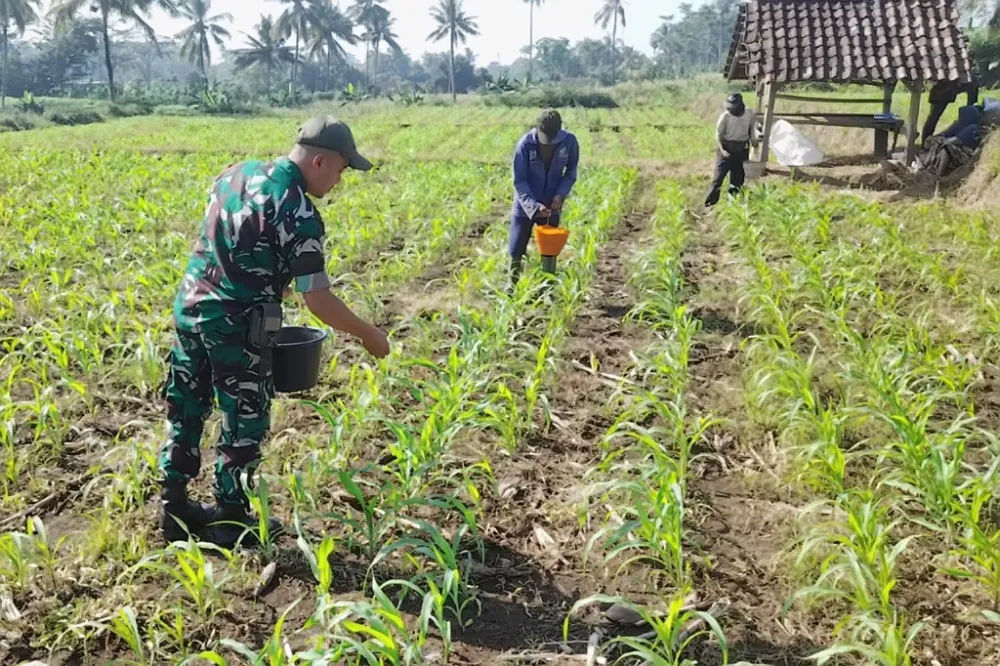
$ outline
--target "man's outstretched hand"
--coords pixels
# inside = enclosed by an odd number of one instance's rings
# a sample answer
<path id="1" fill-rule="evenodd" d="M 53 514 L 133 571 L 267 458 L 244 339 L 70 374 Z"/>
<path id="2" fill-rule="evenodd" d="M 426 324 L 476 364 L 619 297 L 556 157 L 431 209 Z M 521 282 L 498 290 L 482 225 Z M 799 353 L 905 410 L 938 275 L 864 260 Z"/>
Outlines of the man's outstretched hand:
<path id="1" fill-rule="evenodd" d="M 366 350 L 373 356 L 380 359 L 386 357 L 390 351 L 390 345 L 386 334 L 379 328 L 372 326 L 370 331 L 362 338 L 362 343 Z"/>
<path id="2" fill-rule="evenodd" d="M 329 289 L 320 289 L 302 294 L 306 304 L 312 313 L 326 325 L 351 335 L 360 340 L 367 351 L 377 358 L 383 358 L 389 354 L 389 344 L 386 334 L 375 326 L 358 318 L 347 306 L 344 302 L 333 294 Z"/>

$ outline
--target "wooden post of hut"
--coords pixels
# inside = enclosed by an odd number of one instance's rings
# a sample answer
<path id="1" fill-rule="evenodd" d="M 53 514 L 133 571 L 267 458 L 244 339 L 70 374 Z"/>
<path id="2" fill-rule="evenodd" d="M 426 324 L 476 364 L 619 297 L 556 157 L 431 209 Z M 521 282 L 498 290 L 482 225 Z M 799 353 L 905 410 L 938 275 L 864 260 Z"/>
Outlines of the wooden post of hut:
<path id="1" fill-rule="evenodd" d="M 893 79 L 885 82 L 883 86 L 882 115 L 887 117 L 891 114 L 892 102 L 894 90 L 897 82 Z M 875 157 L 889 157 L 888 132 L 876 132 L 875 137 Z"/>
<path id="2" fill-rule="evenodd" d="M 774 118 L 774 110 L 778 86 L 774 83 L 765 83 L 764 88 L 765 109 L 764 111 L 763 126 L 760 146 L 759 151 L 759 161 L 766 165 L 769 157 L 769 144 Z"/>
<path id="3" fill-rule="evenodd" d="M 905 159 L 904 163 L 907 167 L 911 165 L 916 155 L 916 141 L 919 134 L 919 114 L 921 95 L 923 88 L 923 82 L 918 80 L 905 83 L 910 91 L 910 105 L 907 124 L 907 130 Z"/>

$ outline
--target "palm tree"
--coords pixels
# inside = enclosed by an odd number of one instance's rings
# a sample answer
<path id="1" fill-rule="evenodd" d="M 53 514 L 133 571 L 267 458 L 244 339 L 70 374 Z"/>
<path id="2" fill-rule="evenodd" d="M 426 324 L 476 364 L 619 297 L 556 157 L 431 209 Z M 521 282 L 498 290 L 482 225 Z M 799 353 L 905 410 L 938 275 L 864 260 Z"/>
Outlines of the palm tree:
<path id="1" fill-rule="evenodd" d="M 292 62 L 291 79 L 291 86 L 293 101 L 296 93 L 295 89 L 297 65 L 300 61 L 300 44 L 303 38 L 308 36 L 314 22 L 309 0 L 277 0 L 288 6 L 278 19 L 277 28 L 282 37 L 288 38 L 294 31 L 295 37 L 294 58 Z"/>
<path id="2" fill-rule="evenodd" d="M 231 37 L 229 31 L 221 25 L 222 21 L 232 22 L 232 16 L 227 13 L 210 16 L 212 0 L 185 0 L 179 8 L 180 15 L 193 23 L 175 36 L 183 40 L 180 55 L 196 63 L 203 79 L 206 90 L 208 89 L 208 68 L 211 63 L 210 40 L 221 48 L 224 43 L 223 39 Z"/>
<path id="3" fill-rule="evenodd" d="M 3 52 L 2 81 L 0 81 L 0 108 L 5 106 L 8 72 L 8 52 L 11 22 L 13 22 L 14 34 L 23 35 L 27 25 L 36 21 L 38 17 L 35 8 L 40 6 L 40 0 L 0 0 L 0 22 L 2 22 L 3 42 Z"/>
<path id="4" fill-rule="evenodd" d="M 353 31 L 353 22 L 330 0 L 313 0 L 311 8 L 314 21 L 312 34 L 314 39 L 309 56 L 317 58 L 325 53 L 326 61 L 326 82 L 325 89 L 329 90 L 332 73 L 332 58 L 336 58 L 343 61 L 346 57 L 346 53 L 340 41 L 353 45 L 359 40 Z"/>
<path id="5" fill-rule="evenodd" d="M 377 90 L 378 63 L 380 46 L 383 42 L 396 52 L 401 52 L 401 48 L 397 41 L 398 37 L 392 28 L 395 21 L 391 16 L 388 10 L 383 7 L 376 7 L 376 11 L 372 15 L 370 23 L 366 25 L 365 37 L 371 45 L 374 57 L 373 64 L 372 87 Z"/>
<path id="6" fill-rule="evenodd" d="M 668 40 L 673 27 L 672 23 L 673 19 L 673 15 L 661 15 L 660 18 L 663 22 L 654 32 L 651 36 L 650 41 L 650 46 L 656 51 L 666 51 L 668 44 Z"/>
<path id="7" fill-rule="evenodd" d="M 356 0 L 348 11 L 348 16 L 358 25 L 370 30 L 370 26 L 377 22 L 379 13 L 389 13 L 382 5 L 383 0 Z M 369 61 L 370 59 L 370 44 L 368 38 L 365 39 L 366 53 L 365 63 L 366 69 L 365 75 L 366 88 L 370 87 Z"/>
<path id="8" fill-rule="evenodd" d="M 236 55 L 234 65 L 237 70 L 243 70 L 253 67 L 264 67 L 266 71 L 266 92 L 271 93 L 272 70 L 284 64 L 291 64 L 295 59 L 292 48 L 286 45 L 276 30 L 272 16 L 262 16 L 260 23 L 256 26 L 257 36 L 246 35 L 248 47 L 234 51 Z"/>
<path id="9" fill-rule="evenodd" d="M 437 42 L 446 37 L 450 37 L 450 85 L 453 101 L 457 103 L 457 96 L 455 80 L 455 47 L 457 42 L 465 43 L 469 35 L 479 35 L 478 26 L 474 17 L 466 15 L 464 11 L 462 0 L 439 0 L 439 5 L 431 9 L 431 15 L 439 26 L 427 38 Z"/>
<path id="10" fill-rule="evenodd" d="M 611 42 L 612 58 L 612 84 L 616 83 L 616 38 L 618 22 L 620 18 L 623 28 L 626 24 L 626 18 L 624 4 L 624 0 L 604 0 L 604 3 L 599 11 L 595 15 L 594 20 L 596 24 L 600 25 L 603 30 L 607 29 L 609 23 L 613 22 L 613 29 Z"/>
<path id="11" fill-rule="evenodd" d="M 533 68 L 533 51 L 534 47 L 533 32 L 533 10 L 534 6 L 543 4 L 546 0 L 523 0 L 529 4 L 529 70 L 527 80 L 528 85 L 532 82 Z"/>
<path id="12" fill-rule="evenodd" d="M 114 76 L 110 45 L 110 24 L 114 19 L 133 23 L 146 34 L 151 42 L 156 43 L 155 31 L 146 21 L 149 11 L 154 7 L 161 7 L 173 15 L 177 14 L 176 4 L 174 0 L 57 0 L 48 13 L 56 19 L 57 25 L 64 25 L 73 19 L 84 10 L 100 14 L 110 100 L 115 100 Z"/>

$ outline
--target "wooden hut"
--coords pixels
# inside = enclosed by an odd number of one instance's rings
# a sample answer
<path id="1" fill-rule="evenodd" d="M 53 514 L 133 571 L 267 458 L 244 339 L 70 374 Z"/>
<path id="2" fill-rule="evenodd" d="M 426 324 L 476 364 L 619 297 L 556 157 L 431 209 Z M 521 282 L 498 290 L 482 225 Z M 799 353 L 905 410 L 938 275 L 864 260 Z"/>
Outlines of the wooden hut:
<path id="1" fill-rule="evenodd" d="M 910 164 L 915 154 L 921 93 L 941 80 L 970 82 L 972 69 L 966 37 L 960 28 L 957 0 L 748 0 L 741 3 L 724 72 L 729 81 L 747 80 L 755 86 L 758 114 L 763 106 L 763 134 L 758 158 L 766 164 L 771 128 L 776 117 L 793 123 L 868 128 L 875 130 L 875 155 L 887 155 L 889 131 L 898 136 L 903 121 L 891 115 L 892 92 L 900 81 L 910 90 L 911 98 L 906 139 L 906 164 Z M 860 83 L 882 87 L 882 99 L 838 99 L 780 94 L 782 87 L 799 82 Z M 775 98 L 815 102 L 882 103 L 882 114 L 846 113 L 815 113 L 775 114 Z"/>

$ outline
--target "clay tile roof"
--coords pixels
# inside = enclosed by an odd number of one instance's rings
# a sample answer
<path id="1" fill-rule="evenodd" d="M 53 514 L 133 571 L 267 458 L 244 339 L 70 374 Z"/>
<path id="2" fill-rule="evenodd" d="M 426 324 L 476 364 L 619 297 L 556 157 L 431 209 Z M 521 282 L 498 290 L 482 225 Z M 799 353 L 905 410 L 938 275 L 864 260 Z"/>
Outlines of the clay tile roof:
<path id="1" fill-rule="evenodd" d="M 724 71 L 730 80 L 776 81 L 880 82 L 891 78 L 916 81 L 958 80 L 965 83 L 971 79 L 971 64 L 966 36 L 960 28 L 957 0 L 747 0 L 741 3 Z"/>

